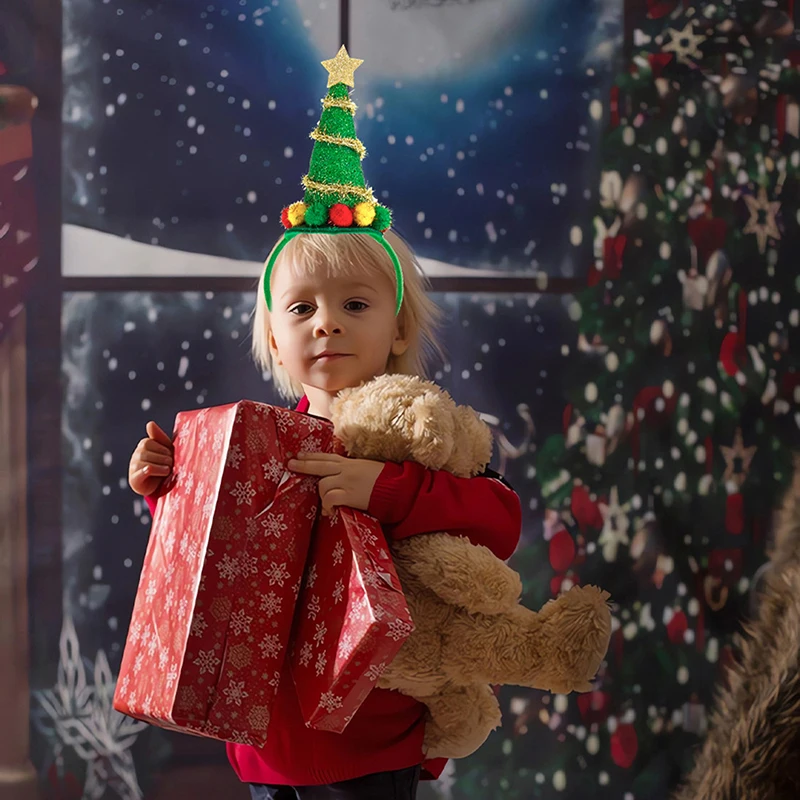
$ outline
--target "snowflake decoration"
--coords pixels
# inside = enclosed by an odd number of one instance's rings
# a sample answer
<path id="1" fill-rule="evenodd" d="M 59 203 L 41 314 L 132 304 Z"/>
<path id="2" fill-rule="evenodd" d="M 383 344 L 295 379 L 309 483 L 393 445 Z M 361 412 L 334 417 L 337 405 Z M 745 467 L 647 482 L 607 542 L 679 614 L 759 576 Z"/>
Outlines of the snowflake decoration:
<path id="1" fill-rule="evenodd" d="M 768 238 L 779 240 L 781 237 L 776 218 L 781 206 L 780 202 L 769 200 L 765 189 L 761 187 L 759 191 L 757 198 L 747 194 L 743 198 L 747 205 L 750 217 L 744 229 L 743 234 L 755 234 L 758 244 L 759 252 L 764 255 Z"/>
<path id="2" fill-rule="evenodd" d="M 202 650 L 198 652 L 198 656 L 193 662 L 194 665 L 199 667 L 200 675 L 204 675 L 207 671 L 211 675 L 215 674 L 217 666 L 221 665 L 221 661 L 214 650 L 202 651 Z"/>
<path id="3" fill-rule="evenodd" d="M 312 659 L 313 655 L 313 648 L 310 642 L 305 642 L 302 646 L 300 653 L 299 661 L 301 666 L 305 667 L 309 665 Z"/>
<path id="4" fill-rule="evenodd" d="M 237 506 L 243 504 L 252 505 L 252 501 L 256 494 L 256 490 L 252 486 L 252 480 L 249 480 L 244 483 L 240 481 L 236 481 L 234 488 L 230 492 L 231 496 L 235 498 L 237 502 Z"/>
<path id="5" fill-rule="evenodd" d="M 270 719 L 270 713 L 268 708 L 264 706 L 256 706 L 250 710 L 248 717 L 248 721 L 251 728 L 255 730 L 265 730 L 268 728 Z"/>
<path id="6" fill-rule="evenodd" d="M 212 446 L 215 455 L 221 451 L 224 438 L 222 430 L 216 430 L 214 436 Z"/>
<path id="7" fill-rule="evenodd" d="M 321 647 L 324 639 L 327 632 L 327 627 L 324 619 L 322 622 L 316 623 L 316 628 L 315 633 L 313 639 L 315 643 L 318 647 Z"/>
<path id="8" fill-rule="evenodd" d="M 170 528 L 164 540 L 164 545 L 167 555 L 171 555 L 173 550 L 176 538 L 176 533 L 174 529 Z"/>
<path id="9" fill-rule="evenodd" d="M 322 693 L 319 703 L 319 707 L 330 713 L 342 707 L 343 702 L 341 697 L 329 691 Z"/>
<path id="10" fill-rule="evenodd" d="M 370 665 L 370 666 L 366 672 L 365 675 L 370 681 L 375 682 L 379 679 L 387 667 L 386 662 L 382 662 L 376 665 L 374 664 Z"/>
<path id="11" fill-rule="evenodd" d="M 355 648 L 355 643 L 350 633 L 345 633 L 340 639 L 338 651 L 338 655 L 345 659 L 349 658 Z"/>
<path id="12" fill-rule="evenodd" d="M 241 446 L 238 444 L 234 444 L 229 448 L 226 462 L 227 466 L 238 469 L 241 462 L 244 458 L 244 455 L 241 450 Z"/>
<path id="13" fill-rule="evenodd" d="M 282 651 L 282 649 L 279 635 L 275 634 L 267 634 L 262 640 L 259 645 L 263 655 L 266 658 L 276 658 Z"/>
<path id="14" fill-rule="evenodd" d="M 278 564 L 277 562 L 273 562 L 265 573 L 271 586 L 277 584 L 281 587 L 284 587 L 285 581 L 291 577 L 291 575 L 287 569 L 285 562 Z"/>
<path id="15" fill-rule="evenodd" d="M 177 680 L 178 676 L 178 667 L 177 663 L 173 663 L 170 667 L 167 673 L 166 678 L 166 687 L 169 691 Z"/>
<path id="16" fill-rule="evenodd" d="M 376 546 L 378 542 L 378 537 L 372 525 L 364 524 L 360 519 L 356 521 L 356 531 L 364 545 L 371 548 Z"/>
<path id="17" fill-rule="evenodd" d="M 308 615 L 309 619 L 316 620 L 317 615 L 321 612 L 320 598 L 316 595 L 312 595 L 310 600 L 307 606 Z"/>
<path id="18" fill-rule="evenodd" d="M 223 693 L 227 699 L 226 702 L 227 705 L 235 705 L 239 707 L 242 705 L 242 700 L 246 699 L 250 695 L 244 690 L 245 682 L 231 682 L 223 691 Z"/>
<path id="19" fill-rule="evenodd" d="M 107 788 L 112 788 L 121 800 L 142 800 L 143 795 L 137 777 L 131 749 L 139 735 L 146 727 L 146 723 L 123 715 L 113 708 L 114 682 L 105 652 L 98 651 L 94 664 L 83 659 L 74 625 L 70 616 L 65 616 L 60 639 L 60 656 L 56 686 L 51 689 L 33 691 L 32 696 L 39 706 L 31 713 L 35 728 L 46 737 L 55 759 L 59 760 L 65 750 L 72 749 L 87 766 L 82 796 L 87 800 L 99 800 L 106 795 Z M 87 682 L 86 665 L 90 667 L 93 683 Z"/>
<path id="20" fill-rule="evenodd" d="M 344 586 L 341 580 L 336 583 L 332 592 L 332 596 L 335 604 L 337 604 L 343 600 Z"/>
<path id="21" fill-rule="evenodd" d="M 239 575 L 240 568 L 238 559 L 232 558 L 227 554 L 224 554 L 217 564 L 221 580 L 232 581 Z"/>
<path id="22" fill-rule="evenodd" d="M 198 612 L 195 616 L 191 628 L 191 636 L 202 636 L 204 632 L 208 627 L 208 623 L 204 620 L 204 616 L 203 612 Z"/>
<path id="23" fill-rule="evenodd" d="M 246 577 L 258 574 L 258 557 L 255 556 L 249 553 L 242 553 L 239 557 L 238 561 L 240 574 Z"/>
<path id="24" fill-rule="evenodd" d="M 249 616 L 248 617 L 243 608 L 231 614 L 229 626 L 235 635 L 239 635 L 250 632 L 250 628 L 253 618 Z"/>
<path id="25" fill-rule="evenodd" d="M 265 529 L 266 535 L 271 537 L 280 538 L 288 528 L 288 527 L 284 520 L 284 516 L 281 512 L 280 514 L 269 514 L 261 522 L 262 527 Z"/>
<path id="26" fill-rule="evenodd" d="M 630 524 L 628 517 L 628 505 L 623 506 L 619 505 L 619 496 L 617 486 L 611 488 L 609 504 L 599 503 L 598 506 L 604 521 L 603 528 L 598 539 L 598 544 L 601 545 L 604 558 L 609 562 L 616 561 L 619 544 L 630 545 L 628 531 Z"/>
<path id="27" fill-rule="evenodd" d="M 337 541 L 332 554 L 333 563 L 338 566 L 340 564 L 341 564 L 344 553 L 344 548 L 341 541 Z"/>
<path id="28" fill-rule="evenodd" d="M 414 630 L 413 624 L 402 620 L 396 619 L 390 622 L 386 635 L 394 641 L 399 641 L 407 638 Z"/>
<path id="29" fill-rule="evenodd" d="M 318 575 L 316 563 L 314 563 L 310 567 L 307 578 L 307 585 L 309 588 L 313 588 L 317 579 Z"/>
<path id="30" fill-rule="evenodd" d="M 205 449 L 208 443 L 209 433 L 207 428 L 203 428 L 200 433 L 199 438 L 199 444 L 201 449 Z"/>
<path id="31" fill-rule="evenodd" d="M 317 657 L 315 668 L 315 673 L 317 677 L 321 676 L 325 670 L 327 662 L 327 658 L 324 652 L 320 652 Z"/>
<path id="32" fill-rule="evenodd" d="M 670 38 L 670 41 L 662 47 L 664 52 L 673 52 L 679 62 L 687 65 L 691 65 L 693 60 L 698 60 L 702 59 L 702 53 L 698 46 L 707 40 L 706 36 L 694 33 L 694 21 L 690 19 L 681 31 L 671 28 L 667 30 L 667 34 Z"/>
<path id="33" fill-rule="evenodd" d="M 262 595 L 261 599 L 260 610 L 264 612 L 267 616 L 271 617 L 277 614 L 281 611 L 282 602 L 282 598 L 273 592 L 268 593 L 270 594 Z"/>

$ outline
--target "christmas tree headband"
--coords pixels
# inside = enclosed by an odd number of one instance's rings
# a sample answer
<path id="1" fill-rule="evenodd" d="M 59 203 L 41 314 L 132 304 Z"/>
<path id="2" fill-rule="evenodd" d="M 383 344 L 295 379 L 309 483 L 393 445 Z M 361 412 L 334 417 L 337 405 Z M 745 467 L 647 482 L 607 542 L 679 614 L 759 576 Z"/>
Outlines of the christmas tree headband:
<path id="1" fill-rule="evenodd" d="M 310 135 L 314 142 L 308 173 L 302 180 L 305 191 L 304 199 L 283 209 L 280 221 L 287 230 L 268 258 L 265 269 L 263 287 L 267 307 L 271 312 L 270 278 L 276 259 L 289 241 L 298 234 L 367 234 L 380 243 L 391 259 L 396 277 L 396 315 L 402 306 L 404 285 L 402 269 L 397 254 L 383 234 L 391 226 L 391 211 L 379 204 L 365 182 L 361 161 L 367 152 L 356 135 L 354 121 L 356 107 L 349 97 L 349 87 L 354 87 L 354 72 L 363 61 L 349 57 L 346 48 L 342 46 L 335 58 L 321 62 L 329 74 L 327 95 L 322 101 L 323 110 L 318 125 Z"/>

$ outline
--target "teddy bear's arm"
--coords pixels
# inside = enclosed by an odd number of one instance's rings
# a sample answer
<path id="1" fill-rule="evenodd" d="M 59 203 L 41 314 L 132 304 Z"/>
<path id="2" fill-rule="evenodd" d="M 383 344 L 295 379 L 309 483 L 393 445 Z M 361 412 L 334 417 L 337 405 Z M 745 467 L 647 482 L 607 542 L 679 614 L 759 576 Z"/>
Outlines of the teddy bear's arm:
<path id="1" fill-rule="evenodd" d="M 401 565 L 403 571 L 413 576 L 447 603 L 465 608 L 469 611 L 489 614 L 498 613 L 516 604 L 521 596 L 522 588 L 519 575 L 493 554 L 488 548 L 472 544 L 467 538 L 441 533 L 417 535 L 394 543 L 392 548 L 395 562 Z"/>

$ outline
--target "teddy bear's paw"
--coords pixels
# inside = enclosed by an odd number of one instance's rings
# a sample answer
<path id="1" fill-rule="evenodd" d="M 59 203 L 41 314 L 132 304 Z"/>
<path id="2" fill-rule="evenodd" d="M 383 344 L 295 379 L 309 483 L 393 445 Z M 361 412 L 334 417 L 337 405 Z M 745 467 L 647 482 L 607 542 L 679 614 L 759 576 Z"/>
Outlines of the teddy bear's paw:
<path id="1" fill-rule="evenodd" d="M 505 611 L 517 604 L 522 592 L 520 576 L 500 560 L 487 548 L 471 544 L 468 539 L 443 533 L 411 537 L 393 544 L 393 551 L 398 570 L 405 574 L 410 574 L 447 604 L 461 607 L 472 613 L 495 614 Z"/>
<path id="2" fill-rule="evenodd" d="M 502 718 L 497 699 L 490 687 L 484 684 L 473 684 L 468 686 L 445 691 L 432 697 L 418 698 L 428 706 L 428 716 L 423 747 L 427 758 L 463 758 L 472 754 L 484 743 L 491 732 L 500 726 Z"/>

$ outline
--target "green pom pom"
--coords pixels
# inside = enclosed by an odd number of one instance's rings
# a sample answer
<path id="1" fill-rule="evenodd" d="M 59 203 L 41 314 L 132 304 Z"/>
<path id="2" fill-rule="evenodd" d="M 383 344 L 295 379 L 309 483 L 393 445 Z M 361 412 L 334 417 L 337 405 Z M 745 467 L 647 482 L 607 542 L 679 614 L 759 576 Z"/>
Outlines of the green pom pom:
<path id="1" fill-rule="evenodd" d="M 375 209 L 375 217 L 371 227 L 381 231 L 384 231 L 391 227 L 392 219 L 391 211 L 387 208 L 381 205 L 377 205 Z"/>
<path id="2" fill-rule="evenodd" d="M 313 203 L 307 207 L 305 215 L 305 225 L 312 227 L 319 227 L 323 226 L 327 223 L 328 215 L 328 210 L 326 206 L 321 203 Z"/>

